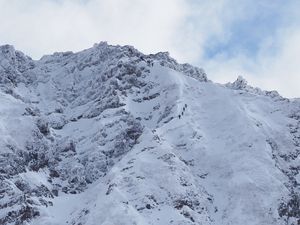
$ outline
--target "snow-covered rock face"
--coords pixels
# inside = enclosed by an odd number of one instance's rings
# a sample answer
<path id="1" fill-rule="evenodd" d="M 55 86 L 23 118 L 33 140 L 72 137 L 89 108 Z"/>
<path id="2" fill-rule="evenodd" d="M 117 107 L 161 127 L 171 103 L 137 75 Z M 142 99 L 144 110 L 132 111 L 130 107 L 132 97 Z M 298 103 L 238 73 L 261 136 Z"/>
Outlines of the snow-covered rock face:
<path id="1" fill-rule="evenodd" d="M 277 92 L 270 92 L 251 87 L 240 77 L 234 83 L 223 86 L 209 82 L 203 70 L 187 64 L 179 64 L 166 53 L 146 55 L 129 46 L 111 46 L 105 43 L 101 43 L 79 53 L 66 52 L 45 56 L 36 62 L 10 46 L 0 47 L 0 190 L 0 224 L 60 225 L 67 224 L 95 225 L 170 224 L 178 225 L 189 224 L 255 224 L 259 225 L 276 224 L 298 224 L 300 219 L 299 175 L 300 133 L 300 101 L 282 98 Z"/>

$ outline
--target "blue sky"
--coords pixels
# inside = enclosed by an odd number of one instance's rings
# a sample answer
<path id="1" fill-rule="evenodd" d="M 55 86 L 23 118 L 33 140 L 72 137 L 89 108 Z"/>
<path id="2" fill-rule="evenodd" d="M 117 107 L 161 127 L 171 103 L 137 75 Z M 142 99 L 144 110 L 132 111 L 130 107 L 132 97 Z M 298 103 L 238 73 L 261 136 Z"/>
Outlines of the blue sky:
<path id="1" fill-rule="evenodd" d="M 228 31 L 228 37 L 224 40 L 219 40 L 218 37 L 214 37 L 211 41 L 208 41 L 205 46 L 205 57 L 210 58 L 222 53 L 226 54 L 229 57 L 231 57 L 240 52 L 241 52 L 249 57 L 254 57 L 258 52 L 260 48 L 260 44 L 264 39 L 274 35 L 278 26 L 280 26 L 281 22 L 280 13 L 277 11 L 268 12 L 265 14 L 261 14 L 257 11 L 255 14 L 237 21 L 235 21 L 227 27 Z"/>
<path id="2" fill-rule="evenodd" d="M 26 0 L 0 0 L 0 44 L 12 44 L 17 48 L 36 59 L 45 54 L 50 54 L 56 51 L 65 51 L 70 50 L 77 51 L 87 48 L 100 41 L 107 41 L 112 44 L 129 44 L 146 53 L 151 53 L 159 51 L 169 51 L 174 58 L 181 62 L 188 62 L 204 68 L 211 80 L 223 83 L 232 81 L 239 75 L 244 76 L 251 85 L 270 90 L 277 89 L 283 96 L 294 97 L 300 97 L 300 72 L 298 60 L 300 56 L 300 0 L 260 0 L 256 1 L 246 0 L 136 0 Z"/>
<path id="3" fill-rule="evenodd" d="M 258 3 L 253 3 L 253 1 L 244 1 L 242 5 L 243 15 L 233 19 L 232 22 L 226 25 L 227 35 L 226 40 L 219 40 L 217 36 L 212 38 L 212 40 L 207 42 L 205 46 L 205 57 L 211 58 L 219 54 L 224 54 L 229 57 L 232 57 L 237 54 L 242 53 L 249 57 L 255 57 L 259 51 L 265 39 L 269 39 L 275 36 L 278 29 L 292 23 L 291 19 L 286 16 L 288 14 L 288 10 L 296 6 L 300 7 L 299 1 L 285 1 L 279 0 L 277 1 L 258 1 Z M 269 50 L 271 54 L 276 53 L 276 46 L 272 45 Z M 239 14 L 239 12 L 233 12 L 231 13 Z M 234 4 L 229 6 L 234 8 Z M 241 10 L 239 7 L 237 10 Z"/>

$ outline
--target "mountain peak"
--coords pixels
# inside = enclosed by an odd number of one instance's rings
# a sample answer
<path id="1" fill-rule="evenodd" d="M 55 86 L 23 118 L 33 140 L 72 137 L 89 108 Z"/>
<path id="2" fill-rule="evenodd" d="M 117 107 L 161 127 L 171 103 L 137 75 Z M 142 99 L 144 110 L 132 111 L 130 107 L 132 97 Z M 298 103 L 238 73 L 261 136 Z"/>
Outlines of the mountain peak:
<path id="1" fill-rule="evenodd" d="M 287 220 L 292 224 L 300 223 L 299 170 L 300 144 L 300 102 L 284 99 L 274 91 L 270 92 L 251 87 L 242 77 L 226 85 L 219 85 L 209 81 L 203 69 L 187 64 L 180 64 L 167 53 L 144 54 L 131 46 L 115 46 L 102 42 L 80 52 L 60 52 L 45 56 L 35 62 L 10 46 L 0 46 L 0 224 L 11 225 L 39 224 L 58 225 L 79 224 L 83 225 L 112 224 L 133 225 L 155 224 L 194 225 L 198 224 L 217 225 L 223 224 L 240 225 L 272 224 L 285 225 Z"/>
<path id="2" fill-rule="evenodd" d="M 232 83 L 228 83 L 227 86 L 233 89 L 239 90 L 243 90 L 244 89 L 248 86 L 248 82 L 241 76 L 238 76 L 236 80 Z"/>

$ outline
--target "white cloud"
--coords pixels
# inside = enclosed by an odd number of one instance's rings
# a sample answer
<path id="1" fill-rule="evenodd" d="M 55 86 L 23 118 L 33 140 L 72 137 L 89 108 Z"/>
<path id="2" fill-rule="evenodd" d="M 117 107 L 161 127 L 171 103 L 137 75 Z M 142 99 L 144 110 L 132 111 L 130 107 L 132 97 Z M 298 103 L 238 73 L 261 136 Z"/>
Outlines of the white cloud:
<path id="1" fill-rule="evenodd" d="M 278 28 L 272 37 L 266 37 L 260 44 L 258 55 L 252 58 L 246 56 L 241 52 L 230 57 L 220 54 L 214 58 L 210 59 L 203 59 L 202 63 L 205 67 L 209 74 L 209 77 L 213 80 L 222 83 L 235 80 L 238 75 L 242 75 L 249 81 L 250 85 L 259 87 L 266 90 L 276 90 L 285 97 L 300 97 L 300 68 L 299 64 L 300 54 L 300 24 L 290 23 Z M 295 14 L 289 14 L 288 16 L 294 18 Z"/>
<path id="2" fill-rule="evenodd" d="M 252 1 L 221 0 L 207 3 L 204 8 L 207 12 L 208 18 L 212 18 L 213 22 L 206 22 L 206 26 L 211 24 L 212 28 L 208 28 L 209 31 L 206 37 L 205 45 L 213 44 L 215 39 L 221 42 L 226 42 L 231 36 L 238 35 L 231 30 L 232 25 L 236 23 L 243 27 L 243 21 L 258 14 L 264 14 L 271 13 L 267 10 L 279 10 L 279 12 L 274 12 L 274 16 L 280 16 L 282 21 L 278 26 L 275 26 L 275 30 L 271 33 L 271 29 L 265 31 L 265 35 L 258 44 L 259 48 L 257 54 L 250 55 L 245 53 L 242 49 L 238 49 L 238 51 L 231 55 L 226 51 L 221 51 L 212 58 L 201 57 L 197 64 L 202 65 L 207 72 L 210 79 L 217 82 L 224 83 L 235 80 L 238 75 L 242 75 L 249 81 L 250 85 L 259 87 L 266 90 L 276 90 L 285 97 L 300 97 L 300 69 L 299 65 L 300 51 L 300 15 L 298 11 L 300 5 L 300 1 L 290 1 L 284 5 L 280 5 L 279 2 L 273 3 L 263 1 L 254 6 Z M 271 23 L 272 21 L 265 21 Z"/>
<path id="3" fill-rule="evenodd" d="M 290 33 L 291 36 L 284 39 L 281 48 L 278 53 L 274 56 L 267 54 L 268 55 L 263 54 L 256 59 L 255 60 L 247 58 L 242 55 L 236 56 L 232 58 L 223 59 L 223 58 L 204 61 L 205 67 L 208 72 L 210 78 L 214 81 L 224 83 L 235 80 L 239 74 L 247 79 L 250 85 L 261 88 L 265 90 L 276 90 L 285 97 L 300 97 L 300 69 L 299 65 L 300 51 L 300 32 Z"/>
<path id="4" fill-rule="evenodd" d="M 14 0 L 0 0 L 0 43 L 10 43 L 36 58 L 41 56 L 46 53 L 51 53 L 55 51 L 74 50 L 75 51 L 90 47 L 94 44 L 103 40 L 113 44 L 130 44 L 147 53 L 165 50 L 166 51 L 177 52 L 174 46 L 176 43 L 177 31 L 182 25 L 186 16 L 186 3 L 181 0 L 154 0 L 150 1 L 146 0 L 92 0 L 88 1 L 52 0 L 28 0 L 24 1 Z"/>
<path id="5" fill-rule="evenodd" d="M 278 44 L 279 51 L 274 55 L 266 55 L 262 54 L 259 59 L 260 59 L 260 64 L 261 69 L 257 77 L 262 77 L 262 82 L 258 78 L 255 84 L 260 85 L 261 82 L 264 88 L 270 88 L 278 90 L 284 95 L 290 97 L 300 97 L 300 69 L 299 65 L 300 53 L 300 29 L 294 29 L 279 30 L 281 39 Z"/>

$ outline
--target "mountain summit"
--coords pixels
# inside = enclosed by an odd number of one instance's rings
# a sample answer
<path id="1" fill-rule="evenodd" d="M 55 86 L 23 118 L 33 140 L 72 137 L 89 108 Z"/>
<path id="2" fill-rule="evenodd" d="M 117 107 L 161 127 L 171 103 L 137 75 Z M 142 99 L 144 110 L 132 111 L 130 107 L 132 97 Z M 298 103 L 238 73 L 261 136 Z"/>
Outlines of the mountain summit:
<path id="1" fill-rule="evenodd" d="M 166 53 L 145 55 L 130 46 L 112 46 L 103 42 L 79 53 L 61 52 L 45 56 L 36 61 L 8 45 L 0 46 L 0 224 L 21 225 L 177 225 L 295 225 L 300 224 L 300 101 L 282 98 L 276 91 L 265 91 L 252 87 L 241 77 L 232 83 L 221 85 L 208 80 L 204 70 L 188 64 L 179 64 Z"/>

